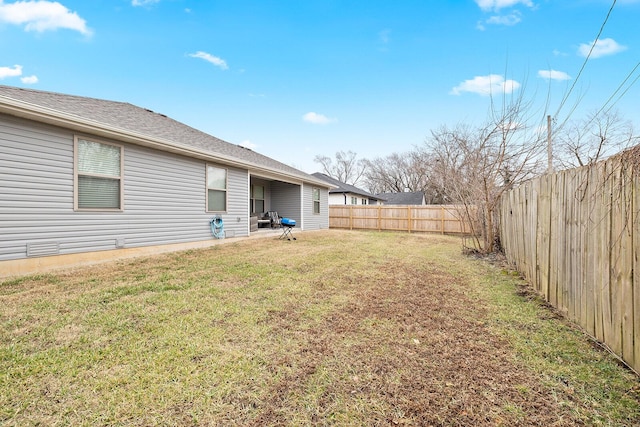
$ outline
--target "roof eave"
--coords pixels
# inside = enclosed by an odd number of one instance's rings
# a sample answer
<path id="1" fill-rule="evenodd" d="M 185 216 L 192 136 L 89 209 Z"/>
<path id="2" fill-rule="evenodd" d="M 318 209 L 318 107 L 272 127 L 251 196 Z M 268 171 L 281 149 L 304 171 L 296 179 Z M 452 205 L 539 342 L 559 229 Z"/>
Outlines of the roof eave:
<path id="1" fill-rule="evenodd" d="M 309 182 L 323 187 L 330 188 L 324 181 L 299 175 L 291 174 L 232 157 L 197 149 L 193 147 L 160 138 L 151 137 L 141 133 L 135 132 L 45 107 L 7 97 L 0 96 L 0 113 L 4 113 L 9 115 L 69 129 L 75 131 L 142 146 L 222 164 L 246 168 L 252 173 L 267 174 L 272 178 L 294 183 Z"/>

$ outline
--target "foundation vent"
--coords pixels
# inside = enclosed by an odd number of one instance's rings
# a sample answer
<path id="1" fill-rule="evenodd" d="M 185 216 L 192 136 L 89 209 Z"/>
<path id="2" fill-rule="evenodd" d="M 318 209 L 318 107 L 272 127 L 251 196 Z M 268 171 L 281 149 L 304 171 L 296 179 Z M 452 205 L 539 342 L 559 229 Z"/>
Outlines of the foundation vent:
<path id="1" fill-rule="evenodd" d="M 58 242 L 39 242 L 37 243 L 27 243 L 26 248 L 27 253 L 27 257 L 37 257 L 44 256 L 55 255 L 59 254 L 60 250 Z"/>

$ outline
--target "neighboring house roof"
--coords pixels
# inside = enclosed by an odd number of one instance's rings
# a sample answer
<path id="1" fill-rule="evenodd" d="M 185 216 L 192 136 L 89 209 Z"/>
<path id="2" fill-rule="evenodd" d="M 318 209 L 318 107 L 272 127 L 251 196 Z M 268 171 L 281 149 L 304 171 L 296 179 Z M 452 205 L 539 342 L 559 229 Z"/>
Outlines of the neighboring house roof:
<path id="1" fill-rule="evenodd" d="M 390 193 L 381 193 L 376 195 L 385 199 L 385 204 L 392 205 L 424 205 L 424 194 L 421 190 L 417 192 L 412 192 Z"/>
<path id="2" fill-rule="evenodd" d="M 104 100 L 0 85 L 0 112 L 99 136 L 110 138 L 225 164 L 245 167 L 254 172 L 268 172 L 276 179 L 286 178 L 290 180 L 310 182 L 320 185 L 325 183 L 315 177 L 249 149 L 219 139 L 161 114 L 128 103 Z"/>
<path id="3" fill-rule="evenodd" d="M 317 172 L 311 175 L 315 177 L 325 181 L 335 187 L 329 190 L 329 194 L 334 194 L 349 193 L 359 195 L 370 199 L 377 200 L 385 200 L 377 196 L 367 192 L 366 191 L 352 185 L 342 182 L 323 173 Z"/>

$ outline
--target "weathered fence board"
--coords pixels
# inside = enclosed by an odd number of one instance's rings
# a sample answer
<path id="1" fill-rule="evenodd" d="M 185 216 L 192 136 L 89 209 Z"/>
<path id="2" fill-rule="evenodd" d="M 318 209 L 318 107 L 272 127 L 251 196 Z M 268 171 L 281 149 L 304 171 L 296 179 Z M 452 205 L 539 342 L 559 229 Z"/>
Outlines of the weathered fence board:
<path id="1" fill-rule="evenodd" d="M 640 213 L 640 180 L 624 156 L 617 156 L 598 164 L 545 176 L 505 193 L 502 199 L 501 214 L 501 240 L 508 258 L 527 278 L 535 289 L 560 311 L 594 337 L 603 343 L 640 373 L 640 276 L 633 273 L 640 265 Z"/>
<path id="2" fill-rule="evenodd" d="M 551 184 L 551 180 L 552 176 L 545 176 L 540 179 L 540 186 L 536 228 L 535 230 L 537 242 L 537 249 L 536 256 L 538 261 L 536 265 L 539 272 L 538 280 L 535 284 L 536 290 L 542 294 L 547 301 L 550 297 L 550 290 L 549 286 L 550 280 L 550 264 L 551 256 L 550 252 L 551 244 L 550 240 L 551 208 L 551 193 L 552 189 Z"/>
<path id="3" fill-rule="evenodd" d="M 398 206 L 372 205 L 368 206 L 354 205 L 330 205 L 329 210 L 329 224 L 330 228 L 382 230 L 417 232 L 426 232 L 446 234 L 470 234 L 470 227 L 462 219 L 461 211 L 462 207 L 456 205 Z"/>
<path id="4" fill-rule="evenodd" d="M 634 361 L 633 366 L 640 366 L 640 274 L 636 275 L 634 272 L 633 277 L 633 288 L 634 292 L 633 296 L 634 316 L 633 326 L 634 330 Z M 637 252 L 640 247 L 640 215 L 632 215 L 631 221 L 633 257 L 632 258 L 632 272 L 640 271 L 640 254 Z M 632 194 L 631 201 L 631 213 L 637 213 L 640 208 L 640 192 L 638 187 L 634 185 L 631 189 Z"/>

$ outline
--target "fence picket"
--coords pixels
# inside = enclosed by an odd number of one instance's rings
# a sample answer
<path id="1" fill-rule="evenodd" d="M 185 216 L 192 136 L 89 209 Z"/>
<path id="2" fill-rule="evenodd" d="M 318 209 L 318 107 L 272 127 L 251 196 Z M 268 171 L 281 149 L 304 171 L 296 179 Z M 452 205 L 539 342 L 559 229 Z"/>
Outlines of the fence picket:
<path id="1" fill-rule="evenodd" d="M 640 369 L 640 274 L 634 274 L 636 267 L 640 268 L 640 232 L 638 232 L 640 201 L 639 179 L 625 162 L 624 156 L 614 156 L 606 161 L 578 169 L 568 170 L 545 176 L 505 193 L 501 201 L 501 236 L 507 259 L 515 264 L 541 295 L 569 318 L 583 327 L 585 331 L 604 343 L 638 372 Z"/>
<path id="2" fill-rule="evenodd" d="M 445 234 L 468 234 L 471 228 L 466 222 L 462 220 L 461 207 L 456 205 L 399 206 L 371 205 L 329 205 L 329 228 L 367 229 L 374 230 L 386 230 L 416 232 L 429 232 Z"/>

